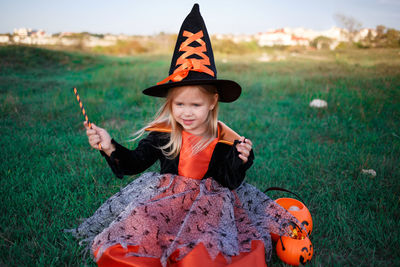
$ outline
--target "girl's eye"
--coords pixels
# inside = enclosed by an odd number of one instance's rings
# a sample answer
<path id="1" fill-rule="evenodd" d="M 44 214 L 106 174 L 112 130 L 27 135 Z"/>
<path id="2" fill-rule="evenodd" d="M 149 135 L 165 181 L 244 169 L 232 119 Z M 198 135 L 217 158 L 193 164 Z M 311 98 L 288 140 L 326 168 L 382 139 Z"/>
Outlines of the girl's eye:
<path id="1" fill-rule="evenodd" d="M 175 103 L 176 106 L 183 106 L 183 103 Z"/>
<path id="2" fill-rule="evenodd" d="M 198 107 L 202 105 L 199 104 L 193 104 L 193 106 Z"/>

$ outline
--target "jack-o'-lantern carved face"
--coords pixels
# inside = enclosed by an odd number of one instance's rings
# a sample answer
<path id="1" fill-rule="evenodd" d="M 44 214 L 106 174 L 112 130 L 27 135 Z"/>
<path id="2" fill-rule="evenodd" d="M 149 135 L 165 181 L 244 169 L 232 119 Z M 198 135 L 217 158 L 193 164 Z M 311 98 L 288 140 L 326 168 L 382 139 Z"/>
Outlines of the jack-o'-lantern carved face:
<path id="1" fill-rule="evenodd" d="M 291 237 L 287 236 L 282 236 L 278 241 L 276 247 L 277 254 L 280 259 L 284 262 L 291 265 L 297 266 L 301 264 L 305 264 L 311 260 L 313 255 L 313 247 L 311 242 L 305 232 L 296 233 L 295 230 Z"/>
<path id="2" fill-rule="evenodd" d="M 305 220 L 300 223 L 305 227 L 306 230 L 307 228 L 308 234 L 309 235 L 310 235 L 312 231 L 312 222 L 311 220 L 311 224 L 307 221 Z"/>
<path id="3" fill-rule="evenodd" d="M 306 247 L 304 247 L 301 249 L 302 255 L 300 255 L 299 262 L 304 265 L 305 264 L 310 261 L 311 261 L 313 254 L 313 247 L 310 241 L 310 244 L 308 248 Z"/>

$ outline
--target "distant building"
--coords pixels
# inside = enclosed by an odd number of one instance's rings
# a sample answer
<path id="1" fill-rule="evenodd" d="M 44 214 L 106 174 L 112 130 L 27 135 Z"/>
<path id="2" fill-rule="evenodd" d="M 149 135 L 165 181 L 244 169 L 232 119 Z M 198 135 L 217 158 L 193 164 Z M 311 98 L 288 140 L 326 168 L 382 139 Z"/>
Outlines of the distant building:
<path id="1" fill-rule="evenodd" d="M 270 31 L 263 33 L 259 33 L 256 37 L 259 46 L 273 46 L 277 45 L 292 46 L 308 46 L 310 41 L 309 39 L 300 35 L 296 34 L 291 30 L 287 28 L 281 28 L 283 29 L 279 29 Z"/>
<path id="2" fill-rule="evenodd" d="M 101 38 L 93 36 L 88 36 L 88 38 L 85 38 L 84 43 L 83 41 L 84 46 L 89 47 L 91 47 L 102 46 L 102 47 L 115 45 L 117 41 L 117 38 L 113 39 L 108 36 L 107 38 Z"/>
<path id="3" fill-rule="evenodd" d="M 28 32 L 28 35 L 35 38 L 39 38 L 46 37 L 47 35 L 45 31 L 40 29 L 41 30 L 34 30 L 30 32 Z"/>
<path id="4" fill-rule="evenodd" d="M 291 38 L 292 43 L 294 43 L 299 46 L 309 46 L 310 42 L 307 38 L 295 36 L 296 35 L 292 35 Z"/>
<path id="5" fill-rule="evenodd" d="M 10 41 L 10 37 L 8 35 L 4 35 L 0 34 L 0 43 L 5 44 L 5 43 L 9 43 Z"/>
<path id="6" fill-rule="evenodd" d="M 65 37 L 73 36 L 75 34 L 71 32 L 61 32 L 58 37 L 60 38 Z"/>
<path id="7" fill-rule="evenodd" d="M 270 30 L 266 32 L 258 33 L 255 37 L 259 46 L 272 46 L 276 45 L 295 46 L 299 45 L 302 46 L 309 46 L 311 41 L 320 36 L 324 36 L 337 41 L 346 41 L 346 32 L 342 29 L 336 27 L 332 27 L 331 29 L 324 31 L 317 31 L 301 28 L 286 28 L 276 29 Z"/>
<path id="8" fill-rule="evenodd" d="M 15 28 L 13 34 L 14 35 L 22 37 L 24 37 L 28 36 L 28 33 L 32 31 L 31 29 L 23 28 L 18 28 L 20 29 Z"/>
<path id="9" fill-rule="evenodd" d="M 344 29 L 333 27 L 324 31 L 316 31 L 300 27 L 296 28 L 288 28 L 272 29 L 256 34 L 214 34 L 213 38 L 229 40 L 236 43 L 249 42 L 255 41 L 260 46 L 310 46 L 310 42 L 314 41 L 314 45 L 317 49 L 328 47 L 333 50 L 342 42 L 347 42 L 349 39 L 349 33 Z M 33 30 L 29 28 L 19 28 L 14 30 L 13 35 L 0 35 L 0 43 L 6 44 L 8 43 L 32 45 L 49 45 L 72 46 L 86 47 L 107 46 L 115 45 L 119 41 L 124 41 L 135 40 L 139 42 L 146 42 L 158 36 L 133 36 L 123 35 L 79 33 L 65 32 L 51 36 L 41 29 L 37 30 Z M 363 29 L 354 35 L 354 41 L 359 42 L 363 40 L 367 37 L 374 38 L 377 34 L 375 30 L 371 29 Z M 159 43 L 165 41 L 167 38 L 163 37 L 156 40 Z"/>
<path id="10" fill-rule="evenodd" d="M 287 46 L 292 44 L 291 39 L 291 34 L 287 33 L 284 29 L 277 29 L 275 30 L 274 30 L 262 33 L 259 33 L 256 37 L 259 46 L 270 46 L 281 45 L 285 45 Z"/>
<path id="11" fill-rule="evenodd" d="M 377 33 L 375 29 L 363 28 L 365 29 L 361 29 L 354 37 L 354 40 L 355 42 L 359 42 L 364 39 L 370 34 L 371 38 L 375 38 L 377 35 Z"/>

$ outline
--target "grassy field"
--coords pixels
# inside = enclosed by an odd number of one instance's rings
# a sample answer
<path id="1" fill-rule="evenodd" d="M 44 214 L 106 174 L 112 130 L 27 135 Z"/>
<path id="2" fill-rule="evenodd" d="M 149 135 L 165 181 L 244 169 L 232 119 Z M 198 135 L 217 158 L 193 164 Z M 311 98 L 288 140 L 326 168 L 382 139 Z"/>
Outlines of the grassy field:
<path id="1" fill-rule="evenodd" d="M 233 104 L 222 104 L 220 118 L 241 134 L 253 140 L 256 159 L 247 176 L 247 181 L 261 189 L 273 186 L 280 186 L 300 193 L 313 215 L 314 229 L 311 237 L 315 250 L 311 265 L 364 266 L 400 266 L 400 50 L 349 50 L 345 51 L 305 52 L 286 54 L 280 61 L 258 62 L 255 56 L 241 57 L 216 55 L 219 77 L 237 80 L 244 89 L 241 98 Z M 89 147 L 82 123 L 83 119 L 72 89 L 76 85 L 86 107 L 90 120 L 107 129 L 115 139 L 132 148 L 136 145 L 127 141 L 134 130 L 139 128 L 152 117 L 161 100 L 142 95 L 141 91 L 166 77 L 168 72 L 170 56 L 143 56 L 119 58 L 23 47 L 0 47 L 0 83 L 1 149 L 0 188 L 1 210 L 0 235 L 0 266 L 94 266 L 90 259 L 82 260 L 82 252 L 75 239 L 61 230 L 77 226 L 80 219 L 90 216 L 100 204 L 134 178 L 130 177 L 120 180 L 115 177 L 100 154 Z M 328 109 L 310 109 L 309 103 L 314 97 L 328 101 Z M 376 177 L 362 173 L 363 168 L 376 170 Z M 283 265 L 275 255 L 270 265 L 279 266 Z M 290 195 L 274 191 L 270 196 L 274 198 Z"/>

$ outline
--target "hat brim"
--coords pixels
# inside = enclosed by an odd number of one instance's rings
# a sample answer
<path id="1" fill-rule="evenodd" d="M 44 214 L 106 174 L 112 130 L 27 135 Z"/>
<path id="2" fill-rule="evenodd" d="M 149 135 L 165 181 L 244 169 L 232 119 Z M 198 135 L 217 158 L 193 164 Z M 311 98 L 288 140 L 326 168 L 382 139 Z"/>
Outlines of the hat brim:
<path id="1" fill-rule="evenodd" d="M 217 91 L 219 95 L 219 101 L 222 102 L 228 102 L 226 103 L 232 102 L 239 98 L 241 91 L 241 86 L 237 83 L 233 81 L 229 80 L 221 80 L 217 79 L 205 80 L 197 79 L 199 80 L 185 80 L 178 82 L 170 82 L 150 87 L 142 91 L 146 95 L 157 97 L 166 97 L 170 88 L 177 87 L 188 85 L 214 85 L 217 87 Z"/>

